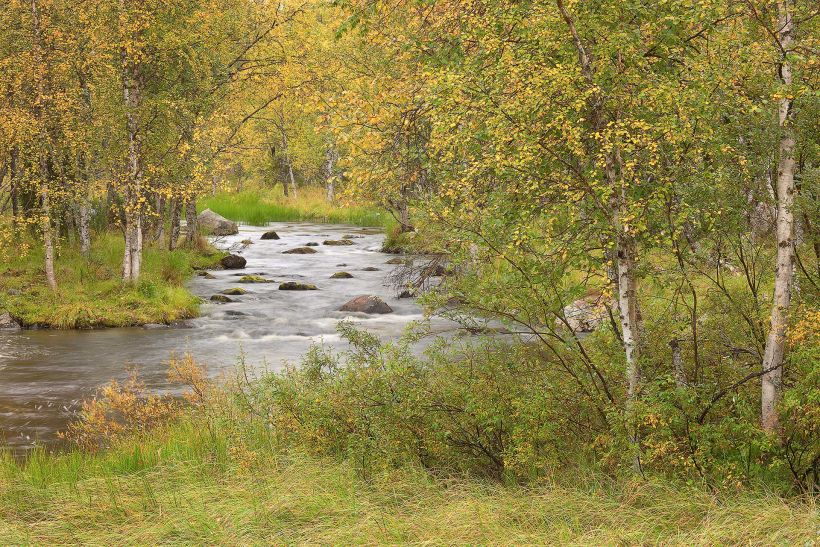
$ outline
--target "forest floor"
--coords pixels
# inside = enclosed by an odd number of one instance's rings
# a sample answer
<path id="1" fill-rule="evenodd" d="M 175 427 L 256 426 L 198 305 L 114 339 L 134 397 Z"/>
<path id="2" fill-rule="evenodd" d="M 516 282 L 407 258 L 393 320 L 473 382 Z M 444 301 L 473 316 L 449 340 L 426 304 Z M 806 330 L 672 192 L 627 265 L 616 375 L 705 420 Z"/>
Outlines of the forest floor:
<path id="1" fill-rule="evenodd" d="M 198 314 L 199 300 L 183 286 L 195 267 L 214 267 L 224 254 L 204 244 L 196 249 L 179 249 L 172 252 L 158 246 L 149 245 L 144 248 L 142 272 L 139 282 L 128 284 L 121 282 L 120 273 L 124 243 L 120 234 L 111 232 L 97 235 L 92 241 L 92 248 L 88 257 L 82 256 L 76 242 L 65 241 L 59 246 L 55 266 L 58 289 L 53 292 L 47 285 L 43 268 L 43 252 L 41 244 L 32 243 L 27 251 L 9 257 L 0 264 L 0 313 L 6 311 L 25 326 L 63 329 L 130 326 L 157 323 L 167 324 L 179 320 L 194 317 Z"/>
<path id="2" fill-rule="evenodd" d="M 348 461 L 310 455 L 301 450 L 278 447 L 271 432 L 248 435 L 229 433 L 216 422 L 185 421 L 118 444 L 98 454 L 33 455 L 24 465 L 8 458 L 0 462 L 0 541 L 4 544 L 306 544 L 429 544 L 720 545 L 813 545 L 820 533 L 817 508 L 813 501 L 789 500 L 763 492 L 715 495 L 700 487 L 634 479 L 614 480 L 574 473 L 563 482 L 543 482 L 527 488 L 465 478 L 438 478 L 413 467 L 389 469 L 363 477 Z"/>

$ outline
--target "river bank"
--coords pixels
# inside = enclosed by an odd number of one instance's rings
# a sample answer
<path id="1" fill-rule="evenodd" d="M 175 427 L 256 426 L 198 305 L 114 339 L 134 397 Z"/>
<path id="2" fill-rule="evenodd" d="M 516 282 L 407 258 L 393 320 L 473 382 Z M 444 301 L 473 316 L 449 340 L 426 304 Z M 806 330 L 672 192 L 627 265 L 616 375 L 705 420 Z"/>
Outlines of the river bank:
<path id="1" fill-rule="evenodd" d="M 817 538 L 817 507 L 811 500 L 787 499 L 769 493 L 744 491 L 714 494 L 699 486 L 640 479 L 610 479 L 592 471 L 563 474 L 527 487 L 461 477 L 439 477 L 411 465 L 387 466 L 363 476 L 356 461 L 316 455 L 297 447 L 282 446 L 273 430 L 240 423 L 239 414 L 211 410 L 196 412 L 170 426 L 126 439 L 97 454 L 77 453 L 56 456 L 39 453 L 22 463 L 6 458 L 0 462 L 0 541 L 10 544 L 200 544 L 223 545 L 258 544 L 366 544 L 711 545 L 809 545 Z"/>
<path id="2" fill-rule="evenodd" d="M 198 316 L 199 300 L 183 286 L 195 269 L 216 267 L 224 253 L 206 244 L 191 249 L 185 248 L 170 251 L 157 245 L 147 245 L 144 251 L 142 276 L 136 284 L 121 283 L 120 272 L 123 249 L 122 235 L 115 233 L 103 233 L 95 237 L 88 257 L 83 257 L 75 242 L 66 242 L 60 246 L 56 263 L 57 290 L 53 291 L 46 285 L 42 265 L 42 248 L 32 245 L 28 252 L 9 257 L 0 267 L 0 314 L 6 312 L 24 328 L 77 329 L 136 326 L 148 324 L 167 324 Z"/>

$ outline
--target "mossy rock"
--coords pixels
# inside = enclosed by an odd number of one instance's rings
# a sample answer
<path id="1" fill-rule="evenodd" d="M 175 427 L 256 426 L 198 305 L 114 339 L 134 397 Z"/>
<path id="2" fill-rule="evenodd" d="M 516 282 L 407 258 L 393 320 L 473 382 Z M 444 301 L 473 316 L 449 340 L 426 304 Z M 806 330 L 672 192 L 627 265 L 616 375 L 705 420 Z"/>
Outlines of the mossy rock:
<path id="1" fill-rule="evenodd" d="M 215 276 L 209 272 L 205 271 L 198 271 L 196 275 L 203 278 L 208 279 L 216 279 L 216 276 Z"/>
<path id="2" fill-rule="evenodd" d="M 293 282 L 286 282 L 279 285 L 279 290 L 318 290 L 318 287 L 312 284 L 307 283 Z"/>
<path id="3" fill-rule="evenodd" d="M 316 250 L 310 247 L 300 247 L 284 251 L 282 254 L 314 254 L 318 252 Z"/>
<path id="4" fill-rule="evenodd" d="M 339 271 L 341 272 L 337 272 L 330 276 L 331 279 L 350 279 L 354 277 L 353 275 L 349 273 L 344 271 Z"/>
<path id="5" fill-rule="evenodd" d="M 386 263 L 386 264 L 395 265 L 404 265 L 408 264 L 408 260 L 402 258 L 397 257 L 389 259 Z"/>
<path id="6" fill-rule="evenodd" d="M 230 303 L 235 301 L 226 296 L 221 294 L 215 294 L 217 295 L 212 295 L 210 298 L 211 301 L 219 303 Z"/>
<path id="7" fill-rule="evenodd" d="M 273 280 L 267 279 L 257 275 L 244 275 L 237 281 L 240 283 L 273 283 Z"/>
<path id="8" fill-rule="evenodd" d="M 235 296 L 244 295 L 248 293 L 248 291 L 242 288 L 235 287 L 237 288 L 231 288 L 221 291 L 221 294 L 226 295 Z"/>
<path id="9" fill-rule="evenodd" d="M 332 246 L 337 246 L 354 245 L 353 241 L 346 239 L 341 239 L 339 240 L 327 240 L 323 241 L 323 245 Z"/>

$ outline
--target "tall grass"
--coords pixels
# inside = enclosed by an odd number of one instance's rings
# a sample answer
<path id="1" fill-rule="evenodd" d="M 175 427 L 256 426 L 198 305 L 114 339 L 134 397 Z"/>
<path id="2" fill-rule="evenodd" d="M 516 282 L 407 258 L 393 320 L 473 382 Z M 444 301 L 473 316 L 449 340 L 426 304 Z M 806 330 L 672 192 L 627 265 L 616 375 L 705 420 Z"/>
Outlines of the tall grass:
<path id="1" fill-rule="evenodd" d="M 270 222 L 310 221 L 314 222 L 348 224 L 372 227 L 389 227 L 395 222 L 389 213 L 371 206 L 332 204 L 326 201 L 323 189 L 311 187 L 300 188 L 296 196 L 284 197 L 279 186 L 275 189 L 263 188 L 253 188 L 238 192 L 226 192 L 202 199 L 199 203 L 200 211 L 208 208 L 217 213 L 232 220 L 253 225 L 262 226 Z"/>
<path id="2" fill-rule="evenodd" d="M 240 435 L 219 425 L 224 421 L 202 422 L 201 418 L 191 417 L 147 436 L 130 439 L 97 456 L 74 453 L 54 456 L 39 452 L 22 464 L 8 457 L 0 458 L 0 543 L 7 544 L 258 544 L 407 544 L 742 545 L 802 545 L 817 539 L 818 513 L 813 501 L 790 501 L 766 494 L 739 494 L 720 498 L 698 488 L 647 481 L 607 482 L 584 476 L 527 488 L 463 479 L 439 480 L 416 468 L 387 469 L 363 480 L 348 462 L 309 455 L 299 450 L 277 447 L 273 434 L 265 429 L 247 430 Z"/>

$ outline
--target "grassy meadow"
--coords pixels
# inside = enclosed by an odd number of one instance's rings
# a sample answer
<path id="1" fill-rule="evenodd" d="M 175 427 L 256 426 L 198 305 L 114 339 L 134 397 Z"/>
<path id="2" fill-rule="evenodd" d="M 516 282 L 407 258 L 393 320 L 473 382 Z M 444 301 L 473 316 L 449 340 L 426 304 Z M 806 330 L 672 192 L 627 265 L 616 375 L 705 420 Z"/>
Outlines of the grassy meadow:
<path id="1" fill-rule="evenodd" d="M 4 544 L 202 544 L 225 545 L 258 544 L 390 544 L 445 545 L 459 544 L 680 545 L 808 545 L 817 538 L 818 516 L 816 504 L 809 500 L 787 500 L 772 494 L 739 492 L 728 496 L 712 494 L 700 487 L 640 480 L 610 481 L 593 474 L 521 487 L 457 477 L 439 478 L 414 467 L 390 468 L 363 478 L 349 462 L 279 445 L 272 431 L 250 428 L 240 432 L 223 416 L 206 411 L 144 436 L 129 438 L 96 455 L 73 453 L 56 456 L 38 453 L 22 464 L 7 457 L 0 462 L 0 538 Z"/>
<path id="2" fill-rule="evenodd" d="M 388 212 L 372 206 L 332 204 L 327 201 L 324 189 L 317 187 L 300 187 L 297 194 L 285 198 L 280 185 L 273 188 L 266 188 L 262 186 L 252 186 L 240 192 L 223 192 L 201 199 L 198 204 L 199 212 L 207 208 L 225 217 L 238 222 L 259 226 L 272 222 L 307 221 L 325 223 L 348 224 L 367 227 L 391 227 L 395 222 Z"/>

